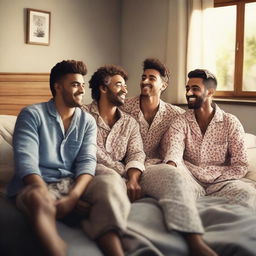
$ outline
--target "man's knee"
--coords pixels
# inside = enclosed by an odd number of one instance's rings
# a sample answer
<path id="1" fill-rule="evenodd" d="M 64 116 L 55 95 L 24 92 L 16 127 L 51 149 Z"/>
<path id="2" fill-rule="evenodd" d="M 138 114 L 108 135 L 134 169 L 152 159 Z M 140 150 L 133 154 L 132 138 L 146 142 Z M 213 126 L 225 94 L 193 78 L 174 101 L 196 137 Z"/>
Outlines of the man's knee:
<path id="1" fill-rule="evenodd" d="M 147 176 L 154 178 L 153 179 L 159 180 L 160 179 L 167 182 L 172 183 L 177 183 L 175 184 L 182 182 L 183 178 L 183 174 L 182 169 L 172 166 L 165 164 L 160 164 L 148 168 L 143 175 L 146 179 Z"/>
<path id="2" fill-rule="evenodd" d="M 91 191 L 93 195 L 94 201 L 99 201 L 110 204 L 115 204 L 122 205 L 122 208 L 129 209 L 130 207 L 130 203 L 127 194 L 126 186 L 124 181 L 121 177 L 120 175 L 99 175 L 101 176 L 96 176 L 94 181 L 91 185 L 94 187 L 90 188 L 94 191 Z"/>
<path id="3" fill-rule="evenodd" d="M 28 185 L 21 193 L 18 197 L 17 200 L 17 205 L 22 211 L 23 207 L 21 206 L 23 206 L 32 213 L 41 210 L 45 210 L 49 211 L 53 213 L 57 210 L 56 209 L 54 205 L 54 201 L 50 196 L 49 192 L 47 190 L 47 194 L 45 190 L 38 186 L 32 185 Z"/>

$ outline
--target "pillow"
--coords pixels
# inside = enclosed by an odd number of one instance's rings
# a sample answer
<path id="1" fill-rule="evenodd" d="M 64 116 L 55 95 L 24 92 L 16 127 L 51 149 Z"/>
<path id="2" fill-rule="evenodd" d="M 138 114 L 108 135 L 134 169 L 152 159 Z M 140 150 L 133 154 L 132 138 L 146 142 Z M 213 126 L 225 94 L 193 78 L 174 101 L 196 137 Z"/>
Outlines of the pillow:
<path id="1" fill-rule="evenodd" d="M 248 172 L 245 177 L 245 178 L 250 179 L 254 181 L 256 181 L 256 147 L 252 148 L 249 148 L 248 151 L 248 161 L 249 163 Z"/>
<path id="2" fill-rule="evenodd" d="M 252 134 L 248 133 L 246 133 L 245 136 L 245 141 L 247 148 L 248 149 L 252 148 L 256 148 L 256 136 Z"/>
<path id="3" fill-rule="evenodd" d="M 0 115 L 0 190 L 3 191 L 5 186 L 6 186 L 12 177 L 14 172 L 13 152 L 12 147 L 12 137 L 15 124 L 16 120 L 16 116 L 14 116 Z"/>

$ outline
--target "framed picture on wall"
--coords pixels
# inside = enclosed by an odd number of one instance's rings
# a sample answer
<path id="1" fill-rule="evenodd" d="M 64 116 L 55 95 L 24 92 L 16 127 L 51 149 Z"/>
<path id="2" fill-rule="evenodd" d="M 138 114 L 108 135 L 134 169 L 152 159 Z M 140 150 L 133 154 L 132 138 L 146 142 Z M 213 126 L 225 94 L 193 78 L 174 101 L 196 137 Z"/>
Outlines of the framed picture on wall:
<path id="1" fill-rule="evenodd" d="M 26 39 L 26 43 L 28 44 L 45 45 L 49 45 L 50 43 L 50 23 L 51 13 L 47 11 L 38 10 L 34 9 L 27 9 L 27 24 Z"/>

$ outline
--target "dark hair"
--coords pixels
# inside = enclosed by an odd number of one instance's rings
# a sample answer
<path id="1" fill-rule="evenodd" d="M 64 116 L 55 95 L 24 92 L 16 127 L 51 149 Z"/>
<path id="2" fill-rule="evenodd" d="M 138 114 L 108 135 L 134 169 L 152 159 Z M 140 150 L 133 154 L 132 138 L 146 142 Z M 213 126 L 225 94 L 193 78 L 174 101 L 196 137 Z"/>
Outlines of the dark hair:
<path id="1" fill-rule="evenodd" d="M 100 92 L 99 88 L 101 85 L 106 86 L 110 83 L 110 78 L 116 75 L 118 75 L 122 76 L 125 81 L 127 81 L 128 77 L 127 73 L 122 67 L 114 65 L 105 65 L 105 66 L 98 68 L 98 69 L 92 76 L 89 82 L 89 86 L 92 90 L 91 91 L 91 96 L 94 100 L 99 101 L 100 97 Z"/>
<path id="2" fill-rule="evenodd" d="M 160 74 L 165 83 L 168 84 L 170 77 L 170 73 L 168 69 L 159 59 L 153 58 L 147 58 L 143 63 L 143 70 L 145 71 L 147 69 L 153 69 L 157 70 Z"/>
<path id="3" fill-rule="evenodd" d="M 61 78 L 67 74 L 79 74 L 83 75 L 83 76 L 87 74 L 87 68 L 85 64 L 81 61 L 69 60 L 63 60 L 63 61 L 58 63 L 51 69 L 50 78 L 50 87 L 53 97 L 55 97 L 56 93 L 54 86 L 54 84 L 60 80 Z"/>
<path id="4" fill-rule="evenodd" d="M 188 78 L 202 78 L 203 80 L 203 82 L 207 89 L 212 88 L 216 89 L 217 87 L 217 80 L 215 76 L 212 73 L 205 69 L 196 69 L 194 70 L 189 72 L 188 74 Z"/>

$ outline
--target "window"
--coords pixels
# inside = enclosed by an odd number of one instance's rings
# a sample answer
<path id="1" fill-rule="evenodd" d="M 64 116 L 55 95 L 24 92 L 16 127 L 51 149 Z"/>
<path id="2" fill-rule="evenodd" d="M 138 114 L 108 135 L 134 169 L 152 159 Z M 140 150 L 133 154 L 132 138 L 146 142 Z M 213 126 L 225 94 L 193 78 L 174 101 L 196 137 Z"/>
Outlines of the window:
<path id="1" fill-rule="evenodd" d="M 212 27 L 209 29 L 212 29 L 211 37 L 206 40 L 211 40 L 210 45 L 213 46 L 209 50 L 213 51 L 212 66 L 218 79 L 218 90 L 215 95 L 218 97 L 244 99 L 251 99 L 256 100 L 256 1 L 244 0 L 214 0 L 214 8 L 211 13 Z"/>

